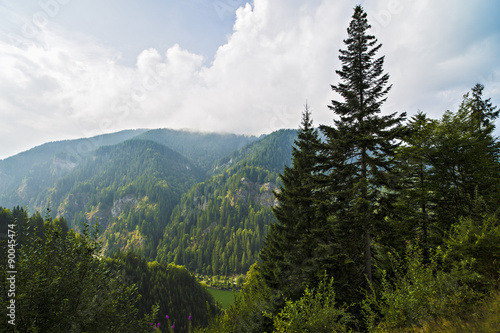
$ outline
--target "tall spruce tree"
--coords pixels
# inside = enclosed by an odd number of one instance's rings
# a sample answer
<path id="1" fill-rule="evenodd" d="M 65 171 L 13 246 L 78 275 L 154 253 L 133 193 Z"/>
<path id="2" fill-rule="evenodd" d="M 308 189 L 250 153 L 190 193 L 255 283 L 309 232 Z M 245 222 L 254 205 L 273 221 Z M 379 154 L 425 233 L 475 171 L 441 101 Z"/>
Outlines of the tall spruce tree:
<path id="1" fill-rule="evenodd" d="M 354 284 L 363 285 L 365 280 L 367 289 L 372 280 L 372 233 L 376 225 L 382 220 L 384 188 L 391 185 L 391 170 L 395 162 L 394 158 L 397 145 L 396 140 L 401 132 L 401 123 L 406 115 L 381 115 L 381 106 L 386 100 L 386 96 L 392 86 L 388 85 L 389 75 L 383 72 L 384 57 L 375 57 L 381 46 L 375 37 L 367 33 L 371 26 L 367 23 L 367 15 L 359 4 L 355 9 L 348 30 L 348 38 L 343 41 L 348 49 L 340 50 L 339 58 L 342 64 L 342 69 L 336 71 L 340 78 L 340 82 L 330 87 L 342 97 L 343 101 L 333 100 L 330 108 L 338 118 L 334 122 L 334 126 L 321 126 L 320 128 L 326 139 L 321 152 L 320 169 L 323 175 L 321 180 L 323 197 L 328 203 L 330 217 L 329 221 L 335 224 L 336 242 L 343 242 L 341 247 L 346 254 L 355 269 L 350 272 Z"/>
<path id="2" fill-rule="evenodd" d="M 311 114 L 306 104 L 302 120 L 292 152 L 292 163 L 290 167 L 286 166 L 281 177 L 282 185 L 276 195 L 280 205 L 274 208 L 274 213 L 277 219 L 277 223 L 271 225 L 261 253 L 262 263 L 260 269 L 267 283 L 271 288 L 288 297 L 295 298 L 299 297 L 307 285 L 316 273 L 316 265 L 314 261 L 314 239 L 316 207 L 313 196 L 315 184 L 312 177 L 316 166 L 317 149 L 320 141 L 318 137 L 317 130 L 313 128 Z"/>

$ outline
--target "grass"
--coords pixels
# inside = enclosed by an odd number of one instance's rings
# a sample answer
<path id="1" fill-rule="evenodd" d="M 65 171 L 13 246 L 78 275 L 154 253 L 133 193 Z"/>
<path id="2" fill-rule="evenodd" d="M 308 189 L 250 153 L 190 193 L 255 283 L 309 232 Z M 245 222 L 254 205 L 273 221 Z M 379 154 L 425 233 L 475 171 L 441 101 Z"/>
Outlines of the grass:
<path id="1" fill-rule="evenodd" d="M 235 296 L 233 293 L 233 291 L 223 290 L 207 287 L 208 290 L 212 295 L 217 302 L 221 303 L 223 309 L 226 309 L 235 302 L 234 301 Z M 236 296 L 239 292 L 235 291 Z"/>

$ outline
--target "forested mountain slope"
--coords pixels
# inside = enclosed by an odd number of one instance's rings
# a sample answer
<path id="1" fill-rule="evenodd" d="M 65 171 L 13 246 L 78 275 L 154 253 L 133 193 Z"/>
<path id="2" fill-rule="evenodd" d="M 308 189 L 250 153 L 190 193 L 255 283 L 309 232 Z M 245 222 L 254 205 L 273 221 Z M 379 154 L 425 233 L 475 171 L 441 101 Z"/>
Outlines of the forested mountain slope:
<path id="1" fill-rule="evenodd" d="M 120 250 L 134 250 L 149 259 L 186 265 L 191 271 L 208 274 L 221 274 L 244 273 L 256 259 L 269 224 L 274 218 L 271 208 L 275 203 L 273 191 L 278 188 L 278 175 L 291 158 L 291 147 L 296 136 L 296 130 L 281 130 L 259 138 L 226 134 L 213 134 L 165 130 L 125 132 L 101 141 L 102 146 L 73 157 L 64 152 L 68 143 L 54 143 L 43 154 L 42 163 L 37 160 L 39 148 L 23 153 L 27 172 L 18 171 L 18 181 L 11 181 L 11 186 L 0 201 L 1 206 L 25 205 L 30 211 L 43 210 L 50 205 L 52 217 L 65 216 L 71 228 L 78 228 L 85 222 L 100 224 L 105 253 L 111 255 Z M 13 165 L 18 156 L 0 162 L 9 177 L 7 165 Z M 103 145 L 113 140 L 119 142 L 113 145 Z M 81 143 L 70 142 L 70 146 L 85 143 L 84 139 Z M 133 139 L 121 141 L 134 133 Z"/>
<path id="2" fill-rule="evenodd" d="M 216 174 L 228 169 L 236 164 L 261 167 L 272 172 L 279 172 L 283 171 L 284 166 L 290 164 L 291 158 L 292 146 L 297 135 L 297 131 L 293 129 L 281 129 L 247 145 L 240 149 L 219 160 L 212 172 Z"/>
<path id="3" fill-rule="evenodd" d="M 173 209 L 180 199 L 181 195 L 197 182 L 201 181 L 203 172 L 188 159 L 167 147 L 151 141 L 139 140 L 131 140 L 115 146 L 103 147 L 96 151 L 95 154 L 73 172 L 59 180 L 51 194 L 52 206 L 57 209 L 58 215 L 67 216 L 72 227 L 76 227 L 86 220 L 99 222 L 107 240 L 105 249 L 116 248 L 139 248 L 148 257 L 152 255 L 163 229 L 168 222 Z"/>
<path id="4" fill-rule="evenodd" d="M 146 131 L 142 129 L 121 131 L 116 133 L 100 135 L 95 137 L 46 143 L 24 152 L 0 161 L 0 203 L 6 207 L 17 205 L 24 205 L 33 210 L 41 210 L 46 203 L 44 199 L 47 195 L 46 190 L 52 187 L 55 181 L 62 176 L 70 172 L 95 150 L 102 146 L 118 144 L 137 136 Z"/>
<path id="5" fill-rule="evenodd" d="M 227 275 L 237 273 L 245 273 L 249 267 L 256 259 L 269 225 L 274 219 L 271 207 L 276 204 L 273 193 L 276 188 L 278 175 L 258 167 L 238 165 L 219 175 L 213 177 L 207 181 L 196 185 L 183 197 L 180 204 L 174 209 L 170 224 L 165 228 L 163 238 L 158 247 L 157 261 L 172 262 L 188 267 L 191 271 L 211 275 Z"/>
<path id="6" fill-rule="evenodd" d="M 194 272 L 209 275 L 225 275 L 245 273 L 256 260 L 269 226 L 275 219 L 271 208 L 277 204 L 273 192 L 277 190 L 279 185 L 279 174 L 291 158 L 291 148 L 296 137 L 296 130 L 280 130 L 248 145 L 220 161 L 214 172 L 218 173 L 206 181 L 195 186 L 183 197 L 180 204 L 174 209 L 170 223 L 166 228 L 157 251 L 157 260 L 184 265 Z"/>

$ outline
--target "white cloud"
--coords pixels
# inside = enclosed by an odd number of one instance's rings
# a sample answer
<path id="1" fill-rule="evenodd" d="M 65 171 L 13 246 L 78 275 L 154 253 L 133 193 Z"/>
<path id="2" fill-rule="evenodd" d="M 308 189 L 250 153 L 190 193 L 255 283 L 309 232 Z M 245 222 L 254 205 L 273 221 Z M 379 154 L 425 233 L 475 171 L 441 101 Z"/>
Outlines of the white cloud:
<path id="1" fill-rule="evenodd" d="M 376 35 L 383 44 L 381 51 L 386 55 L 386 70 L 390 73 L 393 86 L 386 108 L 413 113 L 419 109 L 434 117 L 438 117 L 447 109 L 454 110 L 459 104 L 463 95 L 479 81 L 486 85 L 485 94 L 491 91 L 490 87 L 500 80 L 490 74 L 500 70 L 500 63 L 497 56 L 500 50 L 500 31 L 485 23 L 491 21 L 500 7 L 489 0 L 473 2 L 462 0 L 456 1 L 452 7 L 446 2 L 422 0 L 418 1 L 392 0 L 398 9 L 395 13 L 390 13 L 389 6 L 383 2 L 369 2 L 373 7 L 366 7 L 369 17 L 376 27 Z M 500 94 L 487 96 L 500 103 Z"/>
<path id="2" fill-rule="evenodd" d="M 147 49 L 138 55 L 135 67 L 118 65 L 119 53 L 82 34 L 76 34 L 53 24 L 47 24 L 26 44 L 19 45 L 11 41 L 0 41 L 0 115 L 7 125 L 7 130 L 0 132 L 0 158 L 49 140 L 81 137 L 128 128 L 153 128 L 164 127 L 260 134 L 284 127 L 297 127 L 306 99 L 312 107 L 315 123 L 330 123 L 334 115 L 327 107 L 334 95 L 329 86 L 339 80 L 334 71 L 340 67 L 338 56 L 355 3 L 320 0 L 255 0 L 253 5 L 248 4 L 238 9 L 233 31 L 226 44 L 220 46 L 210 64 L 205 56 L 195 54 L 183 48 L 181 41 L 162 53 L 155 49 Z M 379 55 L 386 55 L 385 69 L 391 74 L 392 89 L 384 112 L 405 111 L 413 113 L 420 109 L 435 117 L 458 104 L 462 95 L 478 81 L 482 81 L 494 103 L 499 103 L 499 31 L 476 30 L 474 23 L 483 18 L 487 5 L 475 5 L 461 0 L 450 9 L 440 2 L 392 0 L 367 2 L 365 6 L 375 35 L 383 45 Z"/>

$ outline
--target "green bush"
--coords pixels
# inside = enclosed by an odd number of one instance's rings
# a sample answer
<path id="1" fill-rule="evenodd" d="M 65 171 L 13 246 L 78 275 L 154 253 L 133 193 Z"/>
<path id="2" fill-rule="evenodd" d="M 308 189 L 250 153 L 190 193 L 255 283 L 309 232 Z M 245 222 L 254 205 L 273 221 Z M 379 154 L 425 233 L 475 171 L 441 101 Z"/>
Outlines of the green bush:
<path id="1" fill-rule="evenodd" d="M 332 332 L 348 332 L 348 326 L 352 321 L 351 316 L 342 308 L 338 308 L 335 299 L 335 294 L 333 286 L 333 279 L 327 280 L 326 278 L 315 288 L 306 288 L 302 297 L 296 301 L 287 300 L 285 306 L 277 315 L 273 316 L 274 330 L 275 333 L 300 333 L 309 332 L 313 333 Z"/>
<path id="2" fill-rule="evenodd" d="M 450 235 L 446 242 L 448 247 L 447 255 L 448 259 L 457 261 L 474 259 L 474 268 L 483 277 L 483 283 L 490 284 L 494 284 L 498 281 L 500 269 L 500 226 L 499 219 L 495 216 L 483 216 L 479 217 L 473 217 L 461 218 L 459 223 L 453 225 Z"/>
<path id="3" fill-rule="evenodd" d="M 383 272 L 381 292 L 377 301 L 374 295 L 369 302 L 378 310 L 383 319 L 376 330 L 396 329 L 396 331 L 413 325 L 421 327 L 427 322 L 432 321 L 439 317 L 448 318 L 463 312 L 477 300 L 479 295 L 469 287 L 469 283 L 474 282 L 479 277 L 470 268 L 470 264 L 464 261 L 452 264 L 447 270 L 444 266 L 443 259 L 444 255 L 439 247 L 432 253 L 428 263 L 424 262 L 421 248 L 416 244 L 408 242 L 404 262 L 392 255 L 395 279 L 391 282 L 386 271 Z"/>

